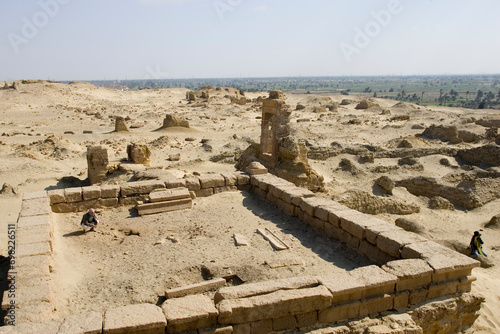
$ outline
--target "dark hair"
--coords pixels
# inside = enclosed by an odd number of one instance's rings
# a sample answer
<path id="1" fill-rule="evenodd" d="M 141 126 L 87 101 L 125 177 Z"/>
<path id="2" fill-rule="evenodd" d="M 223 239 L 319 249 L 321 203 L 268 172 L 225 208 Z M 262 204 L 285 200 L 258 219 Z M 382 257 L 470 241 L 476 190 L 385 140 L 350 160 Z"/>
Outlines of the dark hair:
<path id="1" fill-rule="evenodd" d="M 480 232 L 479 231 L 475 231 L 474 234 L 476 236 L 481 236 Z"/>

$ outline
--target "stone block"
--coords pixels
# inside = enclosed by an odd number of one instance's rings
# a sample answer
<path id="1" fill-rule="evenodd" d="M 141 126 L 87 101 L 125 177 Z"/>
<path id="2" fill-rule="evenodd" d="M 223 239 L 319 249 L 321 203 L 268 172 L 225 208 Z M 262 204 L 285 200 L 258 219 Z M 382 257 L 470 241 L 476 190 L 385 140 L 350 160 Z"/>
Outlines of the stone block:
<path id="1" fill-rule="evenodd" d="M 103 334 L 127 333 L 156 334 L 165 334 L 166 322 L 165 317 L 162 311 L 158 306 L 151 304 L 136 304 L 106 310 L 103 322 Z"/>
<path id="2" fill-rule="evenodd" d="M 354 210 L 346 210 L 342 211 L 338 211 L 336 214 L 340 221 L 340 227 L 352 235 L 361 240 L 365 239 L 366 231 L 367 227 L 371 227 L 379 225 L 384 225 L 388 224 L 388 223 L 377 218 L 359 212 Z"/>
<path id="3" fill-rule="evenodd" d="M 45 214 L 43 215 L 31 216 L 23 217 L 19 217 L 19 218 L 17 222 L 17 228 L 19 229 L 23 229 L 27 230 L 31 228 L 42 226 L 51 226 L 51 218 L 50 214 Z"/>
<path id="4" fill-rule="evenodd" d="M 81 187 L 78 187 L 74 188 L 67 188 L 63 191 L 65 191 L 65 202 L 68 203 L 72 203 L 81 202 L 83 199 L 82 193 L 82 189 Z"/>
<path id="5" fill-rule="evenodd" d="M 225 327 L 207 328 L 203 329 L 199 329 L 198 332 L 200 334 L 232 334 L 233 332 L 233 327 L 231 326 L 223 326 Z"/>
<path id="6" fill-rule="evenodd" d="M 394 231 L 382 232 L 377 236 L 377 247 L 386 253 L 397 258 L 401 258 L 401 252 L 404 246 L 415 243 L 426 241 L 426 239 L 414 233 L 402 230 L 398 231 Z"/>
<path id="7" fill-rule="evenodd" d="M 85 314 L 77 315 L 73 315 L 69 316 L 64 319 L 60 328 L 57 334 L 98 334 L 102 333 L 103 321 L 103 314 L 96 312 L 90 312 Z"/>
<path id="8" fill-rule="evenodd" d="M 342 321 L 359 317 L 360 311 L 361 301 L 356 301 L 351 303 L 340 305 L 335 304 L 328 308 L 324 310 L 320 310 L 318 314 L 318 320 L 320 324 L 334 323 Z"/>
<path id="9" fill-rule="evenodd" d="M 35 191 L 37 192 L 33 192 L 23 193 L 23 200 L 28 200 L 35 199 L 46 198 L 47 196 L 47 192 L 45 191 Z"/>
<path id="10" fill-rule="evenodd" d="M 50 334 L 58 334 L 59 327 L 60 327 L 63 320 L 61 319 L 51 319 L 49 320 L 45 319 L 39 322 L 22 322 L 16 319 L 16 326 L 7 326 L 13 328 L 12 333 L 23 334 L 33 334 L 37 333 Z"/>
<path id="11" fill-rule="evenodd" d="M 364 290 L 362 294 L 362 298 L 369 298 L 386 294 L 393 294 L 395 291 L 395 285 L 397 280 L 396 276 L 388 273 L 379 267 L 375 265 L 360 267 L 353 270 L 348 273 L 358 281 L 364 284 Z"/>
<path id="12" fill-rule="evenodd" d="M 207 189 L 202 189 L 195 191 L 196 197 L 206 197 L 211 196 L 215 193 L 214 192 L 213 188 L 205 188 Z"/>
<path id="13" fill-rule="evenodd" d="M 472 283 L 478 279 L 474 276 L 469 276 L 467 277 L 463 277 L 459 279 L 459 284 L 457 288 L 457 292 L 459 293 L 463 293 L 470 292 L 472 287 Z"/>
<path id="14" fill-rule="evenodd" d="M 318 286 L 319 282 L 317 277 L 311 276 L 298 276 L 296 277 L 279 279 L 253 283 L 250 283 L 237 286 L 225 287 L 218 290 L 214 298 L 216 304 L 225 299 L 238 299 L 267 294 L 281 290 L 289 290 L 309 288 Z"/>
<path id="15" fill-rule="evenodd" d="M 237 187 L 235 186 L 224 186 L 222 187 L 217 187 L 213 188 L 214 195 L 222 192 L 234 191 L 238 191 Z"/>
<path id="16" fill-rule="evenodd" d="M 183 188 L 186 188 L 186 179 L 173 178 L 169 178 L 165 180 L 163 180 L 167 189 Z"/>
<path id="17" fill-rule="evenodd" d="M 51 257 L 46 255 L 37 255 L 33 256 L 23 257 L 16 259 L 16 270 L 18 274 L 26 277 L 41 276 L 49 276 L 54 267 L 54 265 Z"/>
<path id="18" fill-rule="evenodd" d="M 22 201 L 21 210 L 19 216 L 21 217 L 25 217 L 41 215 L 48 215 L 51 211 L 50 205 L 50 201 L 48 197 L 44 197 L 46 198 L 41 198 L 25 200 Z"/>
<path id="19" fill-rule="evenodd" d="M 250 185 L 250 175 L 245 173 L 240 172 L 236 172 L 235 174 L 237 177 L 237 185 L 240 186 Z"/>
<path id="20" fill-rule="evenodd" d="M 314 311 L 306 313 L 298 314 L 296 316 L 298 328 L 305 329 L 305 328 L 309 328 L 315 325 L 318 321 L 318 311 Z"/>
<path id="21" fill-rule="evenodd" d="M 54 204 L 63 203 L 66 201 L 64 189 L 55 189 L 53 190 L 49 190 L 47 193 L 48 196 L 50 200 L 50 204 L 52 205 Z"/>
<path id="22" fill-rule="evenodd" d="M 162 202 L 151 203 L 139 204 L 136 207 L 139 215 L 156 214 L 156 213 L 167 212 L 186 209 L 192 209 L 192 200 L 190 196 L 189 198 L 185 199 L 181 199 Z"/>
<path id="23" fill-rule="evenodd" d="M 158 189 L 162 189 L 166 188 L 164 181 L 154 180 L 147 180 L 144 181 L 129 182 L 121 185 L 121 195 L 122 197 L 140 194 L 150 194 L 153 190 Z"/>
<path id="24" fill-rule="evenodd" d="M 330 203 L 331 201 L 326 199 L 315 197 L 309 197 L 305 198 L 302 198 L 299 204 L 298 205 L 302 211 L 313 217 L 315 216 L 315 212 L 316 208 L 321 206 L 322 205 L 326 205 Z"/>
<path id="25" fill-rule="evenodd" d="M 396 310 L 400 309 L 404 309 L 408 307 L 409 305 L 409 300 L 410 292 L 406 291 L 401 291 L 403 292 L 399 292 L 394 295 L 394 304 L 393 309 L 397 309 Z"/>
<path id="26" fill-rule="evenodd" d="M 324 232 L 325 226 L 326 223 L 322 220 L 311 216 L 306 213 L 305 212 L 301 219 L 302 221 L 310 226 L 320 233 Z"/>
<path id="27" fill-rule="evenodd" d="M 332 304 L 336 305 L 340 304 L 354 301 L 363 298 L 363 292 L 365 288 L 364 283 L 354 278 L 347 272 L 340 272 L 338 273 L 331 273 L 331 274 L 318 277 L 319 282 L 323 285 L 329 290 L 332 295 Z"/>
<path id="28" fill-rule="evenodd" d="M 80 207 L 79 203 L 60 203 L 52 205 L 52 211 L 56 213 L 63 213 L 78 212 Z"/>
<path id="29" fill-rule="evenodd" d="M 149 194 L 149 198 L 151 203 L 167 201 L 182 199 L 190 198 L 189 190 L 186 188 L 174 188 L 170 189 L 167 189 L 163 190 L 155 191 Z"/>
<path id="30" fill-rule="evenodd" d="M 272 319 L 272 327 L 273 331 L 277 332 L 282 331 L 289 331 L 294 330 L 296 329 L 298 325 L 296 317 L 292 315 L 288 315 L 290 316 L 286 316 Z"/>
<path id="31" fill-rule="evenodd" d="M 382 266 L 382 269 L 387 272 L 398 277 L 398 280 L 396 284 L 396 291 L 412 290 L 426 287 L 431 283 L 432 279 L 433 269 L 428 265 L 426 261 L 418 259 L 402 259 L 404 260 L 391 261 Z"/>
<path id="32" fill-rule="evenodd" d="M 165 315 L 167 322 L 167 331 L 170 333 L 175 333 L 209 327 L 217 324 L 217 318 L 218 312 L 214 305 L 213 301 L 209 297 L 202 295 L 192 295 L 179 298 L 167 299 L 162 305 L 162 309 Z"/>
<path id="33" fill-rule="evenodd" d="M 119 202 L 119 199 L 117 198 L 102 198 L 98 200 L 98 202 L 97 207 L 101 208 L 102 207 L 114 207 L 118 206 Z"/>
<path id="34" fill-rule="evenodd" d="M 359 239 L 347 232 L 343 230 L 342 229 L 341 236 L 341 241 L 351 248 L 352 249 L 357 251 L 359 247 L 360 241 Z"/>
<path id="35" fill-rule="evenodd" d="M 42 233 L 38 233 L 38 229 L 18 229 L 17 234 L 16 246 L 23 246 L 27 244 L 39 243 L 43 243 L 45 242 L 50 244 L 52 250 L 52 234 L 44 229 Z"/>
<path id="36" fill-rule="evenodd" d="M 384 253 L 379 249 L 375 246 L 363 239 L 360 243 L 358 250 L 359 253 L 365 256 L 371 260 L 381 264 L 390 261 L 395 259 Z"/>
<path id="37" fill-rule="evenodd" d="M 254 192 L 260 199 L 265 200 L 266 200 L 267 194 L 267 192 L 259 188 L 256 188 L 253 190 Z"/>
<path id="38" fill-rule="evenodd" d="M 306 198 L 315 197 L 315 194 L 311 191 L 307 189 L 298 187 L 287 189 L 281 194 L 281 199 L 285 202 L 289 204 L 293 204 L 297 206 L 298 206 L 298 204 L 302 198 Z"/>
<path id="39" fill-rule="evenodd" d="M 310 288 L 287 290 L 280 290 L 270 293 L 246 298 L 236 299 L 226 299 L 217 304 L 219 311 L 219 323 L 224 324 L 236 324 L 267 319 L 283 317 L 292 314 L 297 314 L 310 312 L 313 310 L 320 310 L 328 308 L 332 302 L 332 296 L 326 287 L 321 286 Z"/>
<path id="40" fill-rule="evenodd" d="M 232 173 L 221 173 L 225 180 L 225 186 L 236 186 L 237 184 L 238 179 L 236 174 Z"/>
<path id="41" fill-rule="evenodd" d="M 242 324 L 237 324 L 233 326 L 233 334 L 251 334 L 251 324 L 249 323 L 244 323 Z"/>
<path id="42" fill-rule="evenodd" d="M 325 227 L 325 234 L 329 237 L 339 241 L 341 241 L 341 237 L 342 231 L 343 230 L 338 227 L 331 225 L 333 224 L 327 223 L 325 221 L 324 229 Z"/>
<path id="43" fill-rule="evenodd" d="M 209 291 L 218 289 L 223 287 L 226 285 L 226 281 L 223 277 L 210 280 L 206 281 L 181 287 L 169 289 L 165 291 L 165 296 L 167 299 L 183 297 L 189 295 L 197 294 Z"/>
<path id="44" fill-rule="evenodd" d="M 52 310 L 54 310 L 56 306 L 55 303 L 55 296 L 52 284 L 50 281 L 43 281 L 40 285 L 34 286 L 24 286 L 16 291 L 15 300 L 17 306 L 18 304 L 21 308 L 26 305 L 31 305 L 41 303 L 48 303 L 52 306 Z"/>
<path id="45" fill-rule="evenodd" d="M 185 179 L 186 187 L 187 187 L 189 191 L 197 191 L 201 189 L 201 186 L 199 178 L 195 177 L 189 177 Z"/>
<path id="46" fill-rule="evenodd" d="M 423 289 L 419 289 L 410 291 L 409 299 L 409 303 L 411 306 L 420 304 L 425 301 L 427 300 L 427 295 L 428 289 L 426 288 L 421 288 Z"/>
<path id="47" fill-rule="evenodd" d="M 84 187 L 82 188 L 82 192 L 83 200 L 88 200 L 97 199 L 101 197 L 101 188 L 98 186 L 87 186 L 89 187 Z"/>
<path id="48" fill-rule="evenodd" d="M 22 246 L 17 248 L 16 252 L 18 257 L 32 256 L 39 255 L 50 255 L 52 254 L 52 250 L 49 243 L 47 242 L 37 242 L 39 243 L 34 243 L 23 245 Z"/>
<path id="49" fill-rule="evenodd" d="M 266 320 L 262 320 L 250 323 L 251 334 L 265 334 L 273 332 L 272 327 L 272 319 L 264 319 Z"/>
<path id="50" fill-rule="evenodd" d="M 199 177 L 201 188 L 204 189 L 217 187 L 221 187 L 225 186 L 225 178 L 220 174 L 205 174 L 200 176 Z"/>
<path id="51" fill-rule="evenodd" d="M 141 195 L 143 196 L 139 196 L 121 197 L 119 199 L 119 205 L 122 206 L 134 206 L 138 204 L 138 202 L 143 202 L 147 200 L 148 196 L 146 195 Z"/>
<path id="52" fill-rule="evenodd" d="M 427 299 L 429 300 L 436 299 L 441 297 L 453 295 L 457 293 L 458 291 L 459 280 L 453 280 L 455 281 L 450 281 L 442 283 L 435 284 L 431 284 L 428 289 L 427 295 Z"/>
<path id="53" fill-rule="evenodd" d="M 362 317 L 370 315 L 374 316 L 378 314 L 392 309 L 394 304 L 394 297 L 391 295 L 383 295 L 385 296 L 368 299 L 361 300 L 360 310 L 359 316 Z"/>
<path id="54" fill-rule="evenodd" d="M 276 205 L 282 212 L 289 216 L 296 216 L 297 214 L 296 209 L 297 211 L 297 207 L 291 204 L 289 204 L 281 200 L 277 200 Z"/>
<path id="55" fill-rule="evenodd" d="M 380 233 L 384 232 L 397 231 L 401 231 L 402 229 L 394 225 L 388 224 L 384 224 L 386 225 L 379 225 L 367 227 L 365 230 L 365 237 L 367 241 L 374 245 L 378 244 L 377 243 L 377 238 Z"/>
<path id="56" fill-rule="evenodd" d="M 104 198 L 116 198 L 120 197 L 120 192 L 121 188 L 120 185 L 102 185 L 101 188 L 101 197 Z"/>

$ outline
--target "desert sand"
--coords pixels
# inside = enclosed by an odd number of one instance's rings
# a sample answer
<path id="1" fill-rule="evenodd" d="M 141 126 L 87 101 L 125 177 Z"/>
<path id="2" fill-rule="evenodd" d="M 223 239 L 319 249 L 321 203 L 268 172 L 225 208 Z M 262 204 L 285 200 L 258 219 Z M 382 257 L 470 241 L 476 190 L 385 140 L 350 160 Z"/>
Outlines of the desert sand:
<path id="1" fill-rule="evenodd" d="M 117 165 L 127 156 L 127 143 L 148 144 L 152 149 L 151 166 L 118 171 L 108 181 L 114 183 L 169 173 L 178 177 L 193 173 L 234 171 L 237 157 L 253 142 L 259 142 L 261 107 L 257 97 L 267 98 L 268 93 L 244 93 L 248 103 L 242 104 L 223 96 L 237 96 L 239 91 L 232 89 L 212 91 L 209 102 L 200 101 L 190 102 L 186 99 L 186 89 L 164 89 L 133 91 L 122 91 L 96 87 L 87 83 L 60 84 L 41 81 L 16 85 L 17 89 L 0 89 L 0 186 L 5 183 L 13 186 L 0 194 L 2 213 L 0 230 L 7 231 L 7 225 L 16 222 L 21 203 L 22 193 L 81 185 L 87 176 L 86 146 L 101 145 L 107 148 L 110 160 Z M 465 109 L 404 104 L 396 106 L 397 100 L 372 99 L 378 106 L 365 109 L 354 109 L 362 98 L 341 95 L 323 96 L 285 94 L 286 102 L 294 109 L 298 103 L 306 107 L 292 112 L 292 126 L 296 137 L 304 139 L 311 150 L 341 147 L 338 154 L 309 160 L 310 165 L 325 179 L 325 196 L 353 204 L 370 202 L 370 196 L 393 199 L 398 213 L 378 212 L 377 217 L 392 223 L 400 217 L 412 222 L 423 236 L 459 250 L 467 246 L 474 230 L 482 230 L 489 264 L 472 272 L 478 278 L 472 289 L 487 298 L 473 329 L 474 333 L 498 333 L 500 329 L 500 287 L 499 270 L 500 229 L 498 225 L 485 227 L 492 217 L 500 213 L 498 196 L 473 208 L 446 204 L 433 209 L 428 197 L 414 195 L 403 186 L 395 186 L 392 196 L 384 196 L 373 183 L 383 174 L 396 181 L 422 176 L 449 180 L 462 172 L 481 172 L 443 153 L 448 149 L 465 149 L 482 146 L 492 142 L 484 137 L 487 128 L 477 124 L 473 120 L 500 117 L 498 111 Z M 100 232 L 78 236 L 79 214 L 58 215 L 56 258 L 88 268 L 98 283 L 112 276 L 112 266 L 99 266 L 91 251 L 92 245 L 121 243 L 122 247 L 133 235 L 126 236 L 119 226 L 119 219 L 128 216 L 128 210 L 120 208 L 101 211 L 104 226 Z M 142 241 L 154 244 L 161 239 L 156 248 L 176 246 L 175 238 L 181 245 L 197 241 L 208 250 L 201 262 L 220 261 L 220 254 L 209 252 L 209 246 L 204 244 L 210 236 L 223 235 L 227 238 L 245 227 L 255 246 L 263 241 L 249 232 L 256 226 L 246 226 L 244 217 L 232 224 L 223 212 L 209 212 L 214 205 L 222 203 L 238 217 L 247 216 L 249 208 L 240 204 L 245 201 L 244 193 L 226 194 L 199 199 L 197 206 L 208 212 L 212 219 L 224 220 L 225 231 L 214 230 L 200 222 L 196 226 L 194 213 L 175 213 L 193 221 L 193 229 L 185 231 L 175 224 L 161 234 L 143 232 Z M 432 125 L 453 125 L 478 137 L 474 141 L 453 143 L 436 139 L 421 138 L 422 131 Z M 130 298 L 120 302 L 151 301 L 151 291 L 161 294 L 162 289 L 195 279 L 187 269 L 177 278 L 169 268 L 162 273 L 166 286 L 153 286 L 150 291 L 142 291 L 132 284 Z M 316 270 L 324 270 L 330 266 L 327 251 L 314 250 L 322 259 L 308 258 L 307 251 L 297 244 L 295 250 L 302 263 L 262 276 L 293 275 L 314 261 L 321 261 Z M 397 146 L 436 150 L 434 154 L 427 154 L 406 162 L 397 157 L 386 156 L 370 160 L 370 153 L 376 153 L 379 149 L 394 150 Z M 61 290 L 66 292 L 60 299 L 74 297 L 71 286 L 82 277 L 72 268 L 59 273 Z M 167 113 L 189 121 L 190 128 L 172 128 L 159 130 Z M 137 272 L 148 266 L 133 258 L 134 251 L 124 248 L 112 256 L 119 261 L 138 263 Z M 106 293 L 85 282 L 85 292 L 80 293 L 81 301 L 92 295 L 105 300 Z M 126 117 L 130 132 L 113 132 L 116 116 Z M 0 234 L 0 255 L 7 256 L 6 231 Z M 345 269 L 363 262 L 362 258 L 352 257 L 340 265 Z M 84 304 L 70 306 L 69 300 L 60 300 L 63 312 L 71 312 Z M 339 104 L 345 97 L 354 101 L 350 104 L 337 106 L 332 112 L 323 106 Z M 147 232 L 155 222 L 152 216 L 141 222 Z M 255 247 L 260 253 L 245 256 L 274 257 Z M 171 155 L 180 154 L 180 160 L 171 162 Z M 485 185 L 481 191 L 495 193 Z M 177 265 L 184 260 L 180 251 Z M 407 206 L 415 212 L 402 212 Z M 341 244 L 332 247 L 342 252 Z M 230 260 L 239 261 L 238 254 Z M 231 243 L 220 247 L 235 247 Z"/>

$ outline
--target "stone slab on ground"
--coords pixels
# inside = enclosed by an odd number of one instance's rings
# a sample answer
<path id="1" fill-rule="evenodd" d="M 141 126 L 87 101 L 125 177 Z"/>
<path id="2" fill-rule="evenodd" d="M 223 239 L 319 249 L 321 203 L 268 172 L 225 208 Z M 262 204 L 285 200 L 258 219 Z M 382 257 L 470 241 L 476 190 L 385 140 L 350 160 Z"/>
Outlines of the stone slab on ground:
<path id="1" fill-rule="evenodd" d="M 183 297 L 188 295 L 192 295 L 218 289 L 226 285 L 226 281 L 223 277 L 210 280 L 206 281 L 181 287 L 169 289 L 165 291 L 165 297 L 168 299 Z"/>
<path id="2" fill-rule="evenodd" d="M 164 334 L 165 332 L 166 322 L 165 317 L 160 307 L 152 304 L 136 304 L 106 310 L 103 322 L 103 334 L 139 333 L 156 334 Z"/>
<path id="3" fill-rule="evenodd" d="M 25 200 L 22 201 L 22 205 L 20 213 L 20 217 L 24 217 L 50 214 L 51 210 L 50 209 L 50 201 L 48 197 L 43 197 L 45 198 L 40 198 Z"/>
<path id="4" fill-rule="evenodd" d="M 166 201 L 176 200 L 181 199 L 190 198 L 189 190 L 186 188 L 175 188 L 173 189 L 169 189 L 158 191 L 153 192 L 149 194 L 150 202 L 152 203 Z"/>
<path id="5" fill-rule="evenodd" d="M 157 180 L 146 180 L 148 181 L 143 181 L 129 182 L 121 185 L 121 196 L 129 196 L 137 194 L 147 194 L 151 193 L 154 189 L 166 189 L 164 182 Z"/>
<path id="6" fill-rule="evenodd" d="M 76 315 L 72 315 L 65 318 L 57 334 L 98 334 L 102 333 L 103 321 L 103 314 L 96 312 L 91 312 L 86 314 Z"/>
<path id="7" fill-rule="evenodd" d="M 17 224 L 17 228 L 20 229 L 27 229 L 41 225 L 44 226 L 50 226 L 51 224 L 51 218 L 50 214 L 45 214 L 41 215 L 23 217 L 19 217 Z"/>

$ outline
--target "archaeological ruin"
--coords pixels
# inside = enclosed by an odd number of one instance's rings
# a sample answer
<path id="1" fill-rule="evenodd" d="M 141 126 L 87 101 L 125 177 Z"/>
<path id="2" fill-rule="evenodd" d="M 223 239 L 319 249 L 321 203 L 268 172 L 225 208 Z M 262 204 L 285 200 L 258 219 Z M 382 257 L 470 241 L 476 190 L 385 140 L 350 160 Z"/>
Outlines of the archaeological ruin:
<path id="1" fill-rule="evenodd" d="M 469 328 L 477 317 L 483 299 L 470 290 L 473 280 L 472 269 L 479 266 L 479 262 L 416 234 L 322 196 L 323 178 L 308 165 L 308 150 L 303 141 L 293 135 L 289 122 L 291 111 L 280 92 L 274 91 L 263 101 L 261 143 L 250 146 L 242 155 L 237 167 L 240 171 L 229 173 L 208 173 L 181 178 L 129 182 L 117 185 L 105 184 L 108 162 L 107 151 L 101 147 L 89 147 L 87 153 L 89 186 L 50 190 L 24 194 L 16 228 L 17 234 L 15 257 L 9 275 L 16 278 L 16 296 L 12 297 L 7 289 L 2 306 L 7 313 L 4 322 L 9 325 L 9 315 L 15 314 L 16 326 L 0 327 L 0 333 L 13 333 L 15 329 L 28 333 L 219 333 L 259 333 L 305 331 L 329 327 L 328 333 L 359 333 L 359 328 L 372 328 L 368 333 L 437 333 L 439 328 L 445 328 L 447 333 L 455 333 Z M 167 289 L 158 303 L 140 303 L 110 307 L 101 312 L 75 313 L 63 318 L 54 317 L 58 290 L 53 280 L 62 265 L 54 259 L 57 225 L 69 213 L 82 213 L 91 208 L 129 208 L 142 218 L 154 215 L 168 215 L 179 210 L 197 210 L 197 201 L 206 197 L 232 193 L 243 192 L 279 210 L 280 214 L 294 220 L 311 234 L 321 236 L 363 258 L 369 265 L 347 270 L 310 275 L 306 272 L 295 276 L 238 284 L 229 276 L 212 277 L 195 283 Z M 271 245 L 275 252 L 287 250 L 287 244 L 269 228 L 259 228 L 257 232 Z M 146 165 L 149 155 L 140 145 L 129 147 L 129 160 Z M 245 244 L 245 239 L 235 235 L 236 244 Z M 387 180 L 380 183 L 390 191 Z M 293 233 L 293 228 L 289 227 L 286 233 Z"/>

